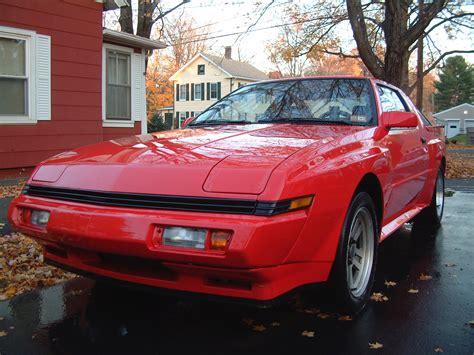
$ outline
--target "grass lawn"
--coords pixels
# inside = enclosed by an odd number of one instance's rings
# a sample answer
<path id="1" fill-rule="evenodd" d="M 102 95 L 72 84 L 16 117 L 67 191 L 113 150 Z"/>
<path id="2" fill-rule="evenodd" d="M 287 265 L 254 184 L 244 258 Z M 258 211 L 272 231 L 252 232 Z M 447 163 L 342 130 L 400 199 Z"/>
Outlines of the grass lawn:
<path id="1" fill-rule="evenodd" d="M 451 142 L 456 141 L 457 144 L 466 144 L 467 134 L 459 134 L 451 138 L 449 138 L 450 143 Z"/>

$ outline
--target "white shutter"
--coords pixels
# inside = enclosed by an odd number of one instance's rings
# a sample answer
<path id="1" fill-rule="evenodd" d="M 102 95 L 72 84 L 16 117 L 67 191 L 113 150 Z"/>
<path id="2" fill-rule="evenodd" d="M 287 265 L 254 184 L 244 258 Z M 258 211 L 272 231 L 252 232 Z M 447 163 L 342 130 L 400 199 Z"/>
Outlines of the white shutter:
<path id="1" fill-rule="evenodd" d="M 132 56 L 132 116 L 133 120 L 142 122 L 142 133 L 146 133 L 146 97 L 145 74 L 145 54 L 134 53 Z"/>
<path id="2" fill-rule="evenodd" d="M 37 35 L 36 38 L 36 120 L 51 120 L 51 40 L 50 36 L 42 35 Z"/>

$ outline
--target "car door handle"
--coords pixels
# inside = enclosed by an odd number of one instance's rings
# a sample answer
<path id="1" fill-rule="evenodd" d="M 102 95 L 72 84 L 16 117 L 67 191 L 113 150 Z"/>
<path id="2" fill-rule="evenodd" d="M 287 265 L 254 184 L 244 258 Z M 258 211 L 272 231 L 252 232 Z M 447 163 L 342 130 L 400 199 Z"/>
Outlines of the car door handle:
<path id="1" fill-rule="evenodd" d="M 425 138 L 421 137 L 420 139 L 422 144 L 426 144 L 427 142 Z"/>

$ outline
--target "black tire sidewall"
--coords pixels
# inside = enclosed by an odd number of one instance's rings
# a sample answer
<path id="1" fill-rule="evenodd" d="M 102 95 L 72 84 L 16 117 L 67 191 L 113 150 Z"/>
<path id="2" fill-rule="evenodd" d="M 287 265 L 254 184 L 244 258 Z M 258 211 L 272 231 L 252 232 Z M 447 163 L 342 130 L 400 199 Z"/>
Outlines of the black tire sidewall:
<path id="1" fill-rule="evenodd" d="M 342 228 L 337 252 L 333 268 L 333 272 L 331 277 L 334 288 L 341 307 L 344 310 L 350 313 L 357 313 L 363 309 L 370 295 L 374 280 L 377 257 L 379 229 L 376 214 L 375 207 L 372 199 L 368 193 L 364 192 L 357 192 L 351 202 Z M 372 268 L 366 290 L 359 297 L 355 297 L 349 289 L 347 281 L 346 261 L 349 235 L 351 226 L 355 213 L 362 207 L 366 207 L 371 215 L 374 229 L 373 260 Z"/>

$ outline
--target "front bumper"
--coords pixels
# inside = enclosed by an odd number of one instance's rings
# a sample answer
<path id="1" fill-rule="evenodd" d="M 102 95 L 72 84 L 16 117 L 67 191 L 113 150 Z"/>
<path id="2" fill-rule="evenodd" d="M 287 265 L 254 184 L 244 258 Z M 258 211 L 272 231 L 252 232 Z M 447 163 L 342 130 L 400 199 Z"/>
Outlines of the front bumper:
<path id="1" fill-rule="evenodd" d="M 326 280 L 332 264 L 328 262 L 304 262 L 288 264 L 284 263 L 306 221 L 308 211 L 302 210 L 271 217 L 155 210 L 97 206 L 22 195 L 12 202 L 9 213 L 10 221 L 15 228 L 39 240 L 45 247 L 45 258 L 57 263 L 90 273 L 141 284 L 184 291 L 261 300 L 270 300 L 301 285 Z M 164 225 L 227 230 L 233 231 L 231 242 L 226 252 L 204 251 L 153 245 L 151 240 L 156 225 Z M 51 213 L 47 227 L 43 229 L 23 224 L 19 214 L 21 208 L 45 210 Z"/>

